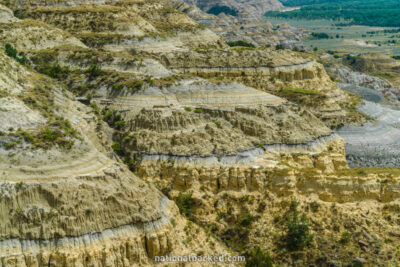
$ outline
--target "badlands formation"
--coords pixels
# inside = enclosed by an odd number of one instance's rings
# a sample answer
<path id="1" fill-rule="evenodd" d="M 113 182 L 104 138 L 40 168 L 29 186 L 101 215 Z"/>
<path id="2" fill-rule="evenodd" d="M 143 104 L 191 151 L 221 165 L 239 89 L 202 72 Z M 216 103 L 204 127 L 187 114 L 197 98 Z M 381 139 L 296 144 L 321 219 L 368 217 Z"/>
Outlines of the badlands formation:
<path id="1" fill-rule="evenodd" d="M 279 10 L 283 8 L 279 1 L 196 1 L 188 0 L 186 1 L 176 0 L 171 3 L 173 7 L 183 12 L 196 21 L 207 26 L 220 36 L 227 42 L 241 41 L 245 41 L 256 46 L 275 45 L 280 44 L 287 48 L 292 48 L 297 47 L 299 50 L 304 48 L 301 40 L 307 36 L 308 32 L 304 30 L 294 28 L 286 24 L 275 26 L 263 18 L 265 12 L 271 10 Z M 213 6 L 223 6 L 228 7 L 236 11 L 236 15 L 221 13 L 217 15 L 207 13 Z"/>
<path id="2" fill-rule="evenodd" d="M 400 172 L 396 169 L 374 168 L 349 168 L 346 160 L 345 141 L 333 131 L 338 127 L 358 124 L 367 121 L 355 108 L 362 101 L 353 94 L 340 90 L 320 65 L 308 54 L 270 48 L 230 48 L 221 37 L 172 7 L 168 1 L 3 1 L 0 7 L 0 45 L 9 49 L 0 53 L 0 266 L 166 266 L 153 260 L 156 255 L 246 255 L 247 263 L 231 263 L 235 266 L 271 266 L 271 261 L 282 266 L 350 266 L 357 264 L 384 266 L 389 262 L 399 264 L 398 246 L 400 242 Z M 214 263 L 192 263 L 193 266 L 214 266 Z M 10 54 L 10 46 L 19 52 Z"/>

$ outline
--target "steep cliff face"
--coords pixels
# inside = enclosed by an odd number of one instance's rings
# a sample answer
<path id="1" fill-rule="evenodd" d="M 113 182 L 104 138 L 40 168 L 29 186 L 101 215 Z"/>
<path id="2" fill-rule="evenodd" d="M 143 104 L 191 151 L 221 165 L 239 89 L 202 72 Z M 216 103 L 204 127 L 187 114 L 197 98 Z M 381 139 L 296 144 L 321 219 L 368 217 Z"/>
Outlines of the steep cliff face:
<path id="1" fill-rule="evenodd" d="M 9 5 L 21 19 L 14 18 L 8 9 L 2 8 L 8 19 L 1 22 L 0 43 L 2 47 L 8 42 L 19 51 L 8 56 L 0 52 L 0 266 L 155 266 L 154 255 L 172 255 L 245 254 L 251 259 L 259 246 L 263 260 L 268 253 L 275 263 L 290 266 L 338 266 L 362 262 L 380 266 L 390 261 L 397 264 L 399 260 L 395 251 L 399 243 L 399 171 L 392 169 L 349 169 L 345 157 L 345 142 L 328 128 L 355 119 L 350 113 L 356 100 L 340 91 L 329 78 L 322 66 L 303 54 L 271 49 L 230 49 L 219 37 L 161 1 L 130 1 L 89 4 L 94 2 L 9 1 Z M 303 241 L 293 244 L 293 228 Z"/>
<path id="2" fill-rule="evenodd" d="M 232 99 L 230 95 L 235 89 L 235 85 L 228 84 L 217 87 L 218 95 L 212 92 L 207 95 L 195 88 L 191 89 L 186 83 L 184 96 L 163 94 L 163 97 L 178 98 L 178 103 L 174 103 L 172 107 L 166 106 L 159 108 L 155 105 L 141 110 L 134 116 L 131 111 L 124 116 L 128 122 L 126 132 L 121 137 L 121 143 L 126 154 L 134 153 L 154 155 L 168 155 L 189 156 L 193 155 L 218 157 L 229 156 L 234 156 L 241 152 L 253 149 L 268 144 L 286 143 L 293 144 L 305 142 L 317 137 L 330 134 L 330 130 L 326 128 L 323 124 L 310 113 L 298 107 L 280 103 L 281 99 L 265 95 L 261 93 L 251 96 L 251 90 L 246 88 L 236 91 L 238 98 Z M 195 96 L 201 92 L 208 101 L 202 105 L 196 105 Z M 229 99 L 235 102 L 230 104 Z M 190 88 L 193 92 L 189 93 Z M 145 101 L 144 97 L 140 100 Z"/>
<path id="3" fill-rule="evenodd" d="M 64 90 L 61 85 L 24 67 L 0 51 L 0 81 L 0 123 L 1 127 L 0 148 L 0 261 L 2 266 L 90 266 L 134 266 L 153 265 L 154 256 L 169 253 L 189 253 L 200 249 L 207 254 L 213 251 L 225 252 L 225 248 L 219 244 L 209 245 L 205 233 L 198 229 L 198 242 L 183 244 L 187 237 L 184 229 L 186 222 L 179 214 L 175 204 L 162 195 L 155 187 L 144 182 L 131 173 L 127 167 L 113 158 L 109 147 L 103 144 L 108 138 L 100 138 L 95 130 L 102 127 L 102 136 L 109 130 L 93 114 L 91 109 L 71 99 L 71 95 Z"/>
<path id="4" fill-rule="evenodd" d="M 361 115 L 354 111 L 354 105 L 359 102 L 356 97 L 351 96 L 339 89 L 326 73 L 322 65 L 308 58 L 296 53 L 288 51 L 278 51 L 271 49 L 235 49 L 224 51 L 210 49 L 201 51 L 163 54 L 156 57 L 167 67 L 181 73 L 197 75 L 207 78 L 241 82 L 249 86 L 275 94 L 308 108 L 312 111 L 330 127 L 335 128 L 340 125 L 356 122 L 361 122 L 365 120 Z"/>
<path id="5" fill-rule="evenodd" d="M 399 203 L 398 189 L 399 184 L 398 171 L 389 169 L 361 170 L 352 170 L 347 168 L 343 139 L 332 136 L 312 143 L 293 146 L 276 146 L 268 149 L 250 162 L 175 160 L 160 159 L 156 161 L 145 158 L 137 172 L 139 176 L 152 182 L 172 197 L 177 197 L 184 192 L 194 192 L 191 196 L 196 204 L 191 215 L 193 220 L 218 236 L 231 247 L 241 252 L 261 245 L 277 263 L 293 266 L 348 264 L 359 261 L 374 265 L 384 264 L 388 259 L 395 264 L 400 260 L 392 253 L 398 247 L 398 219 L 391 217 L 398 211 Z M 313 242 L 300 251 L 292 249 L 288 243 L 287 228 L 295 213 L 309 218 L 308 225 L 313 235 Z M 383 235 L 391 240 L 385 241 Z"/>

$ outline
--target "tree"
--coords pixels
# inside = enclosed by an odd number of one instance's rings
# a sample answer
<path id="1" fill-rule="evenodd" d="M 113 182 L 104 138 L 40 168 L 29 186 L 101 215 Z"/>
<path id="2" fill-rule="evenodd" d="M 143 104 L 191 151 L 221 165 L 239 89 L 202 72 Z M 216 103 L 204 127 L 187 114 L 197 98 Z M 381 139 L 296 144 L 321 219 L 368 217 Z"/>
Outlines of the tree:
<path id="1" fill-rule="evenodd" d="M 300 217 L 297 208 L 298 204 L 296 201 L 292 201 L 291 206 L 289 212 L 287 216 L 287 223 L 285 227 L 286 231 L 284 239 L 286 243 L 288 249 L 293 251 L 295 250 L 299 250 L 310 244 L 312 241 L 314 236 L 310 232 L 309 226 L 309 222 L 304 212 Z"/>

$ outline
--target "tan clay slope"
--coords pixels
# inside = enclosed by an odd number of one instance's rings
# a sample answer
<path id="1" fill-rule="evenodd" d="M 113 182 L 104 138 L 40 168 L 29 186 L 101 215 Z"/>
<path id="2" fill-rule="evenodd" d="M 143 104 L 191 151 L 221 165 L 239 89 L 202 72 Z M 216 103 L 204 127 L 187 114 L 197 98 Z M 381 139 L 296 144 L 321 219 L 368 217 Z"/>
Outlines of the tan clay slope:
<path id="1" fill-rule="evenodd" d="M 329 135 L 330 131 L 321 122 L 308 112 L 298 107 L 285 103 L 281 99 L 242 85 L 231 83 L 214 84 L 202 81 L 185 81 L 181 84 L 173 85 L 168 88 L 150 88 L 139 94 L 132 97 L 139 106 L 148 105 L 137 113 L 132 109 L 128 112 L 124 112 L 123 118 L 127 121 L 127 127 L 121 137 L 121 142 L 123 149 L 127 154 L 133 153 L 183 155 L 209 156 L 213 154 L 224 155 L 235 155 L 242 151 L 266 144 L 287 143 L 298 143 L 305 142 L 321 136 Z M 116 102 L 115 108 L 120 104 L 122 109 L 127 108 L 122 104 L 129 103 L 130 99 L 117 98 L 122 102 Z M 169 100 L 160 102 L 162 98 Z"/>
<path id="2" fill-rule="evenodd" d="M 165 50 L 163 51 L 173 50 L 190 47 L 209 46 L 218 47 L 225 47 L 224 42 L 214 33 L 192 20 L 186 15 L 166 5 L 165 1 L 123 1 L 105 5 L 91 5 L 89 6 L 81 5 L 73 7 L 38 7 L 31 9 L 28 5 L 14 11 L 21 17 L 26 18 L 37 19 L 72 33 L 87 45 L 93 47 L 102 47 L 113 50 L 128 50 L 136 46 L 146 50 L 154 51 Z"/>
<path id="3" fill-rule="evenodd" d="M 128 154 L 132 152 L 141 153 L 187 155 L 233 154 L 265 144 L 307 142 L 317 137 L 329 135 L 330 131 L 315 117 L 301 108 L 287 103 L 283 99 L 238 83 L 212 82 L 197 78 L 182 76 L 170 76 L 165 68 L 166 77 L 157 78 L 145 77 L 144 74 L 157 77 L 155 68 L 145 67 L 147 63 L 126 55 L 125 60 L 126 64 L 119 60 L 124 54 L 97 51 L 75 50 L 61 48 L 44 52 L 35 52 L 31 59 L 39 64 L 40 60 L 58 58 L 60 64 L 69 68 L 66 80 L 72 90 L 83 96 L 90 96 L 93 102 L 104 108 L 103 115 L 112 108 L 120 111 L 122 118 L 127 124 L 119 142 L 123 143 L 122 149 Z M 95 77 L 90 77 L 88 70 L 92 63 L 102 68 L 102 72 Z M 140 64 L 144 68 L 134 69 L 135 64 Z M 100 56 L 103 60 L 99 61 Z"/>
<path id="4" fill-rule="evenodd" d="M 201 247 L 205 253 L 213 251 L 224 252 L 224 248 L 217 243 L 209 246 L 205 235 L 200 231 L 196 239 L 196 244 L 183 245 L 186 233 L 183 229 L 185 222 L 178 214 L 177 207 L 154 188 L 136 177 L 122 164 L 104 155 L 101 151 L 106 151 L 95 134 L 95 128 L 102 125 L 87 107 L 72 100 L 59 84 L 20 65 L 13 59 L 0 52 L 0 101 L 2 105 L 0 112 L 0 124 L 2 128 L 0 139 L 0 266 L 95 266 L 136 266 L 153 265 L 153 256 L 170 253 L 192 253 Z"/>
<path id="5" fill-rule="evenodd" d="M 19 20 L 15 21 L 8 21 L 0 22 L 0 26 L 2 30 L 0 33 L 0 39 L 2 43 L 12 43 L 14 47 L 21 51 L 47 49 L 64 45 L 71 45 L 81 47 L 85 47 L 85 45 L 79 40 L 68 33 L 62 30 L 39 21 L 31 20 Z"/>
<path id="6" fill-rule="evenodd" d="M 291 101 L 307 107 L 330 127 L 336 127 L 336 125 L 362 121 L 362 117 L 354 111 L 354 103 L 357 102 L 356 98 L 340 90 L 327 74 L 322 65 L 298 53 L 285 50 L 261 49 L 233 49 L 225 51 L 210 49 L 187 52 L 165 53 L 161 55 L 154 55 L 168 68 L 183 73 L 197 75 L 207 78 L 241 82 L 249 86 L 276 94 Z"/>
<path id="7" fill-rule="evenodd" d="M 121 112 L 122 118 L 126 123 L 125 131 L 119 134 L 118 140 L 122 145 L 122 149 L 126 155 L 147 154 L 156 155 L 161 154 L 209 156 L 214 155 L 231 155 L 268 144 L 286 143 L 290 144 L 308 142 L 320 137 L 329 135 L 330 131 L 316 118 L 304 109 L 288 103 L 279 97 L 237 83 L 213 82 L 187 76 L 174 75 L 153 59 L 140 59 L 125 52 L 113 52 L 67 46 L 39 51 L 28 52 L 30 60 L 40 69 L 46 65 L 59 64 L 69 69 L 59 77 L 70 86 L 71 90 L 84 97 L 89 97 L 103 109 L 104 116 L 110 108 Z M 102 70 L 93 77 L 87 69 L 95 65 Z"/>
<path id="8" fill-rule="evenodd" d="M 362 117 L 354 110 L 354 104 L 357 100 L 343 92 L 333 83 L 325 72 L 322 66 L 293 52 L 285 51 L 259 50 L 220 50 L 206 49 L 202 50 L 197 48 L 220 48 L 226 46 L 220 38 L 208 30 L 201 27 L 184 14 L 170 7 L 163 2 L 148 2 L 144 4 L 137 1 L 115 3 L 111 6 L 82 6 L 57 8 L 51 7 L 39 7 L 32 9 L 21 9 L 16 11 L 21 17 L 38 19 L 68 31 L 72 33 L 90 47 L 99 47 L 111 51 L 129 53 L 137 57 L 157 59 L 172 71 L 213 78 L 225 77 L 226 81 L 235 81 L 242 82 L 249 86 L 268 91 L 305 106 L 332 128 L 345 124 L 363 121 Z M 295 91 L 280 91 L 289 88 L 312 90 L 317 91 L 312 94 Z M 78 18 L 80 23 L 75 23 Z"/>
<path id="9" fill-rule="evenodd" d="M 155 77 L 155 72 L 148 68 L 143 68 L 139 73 L 118 60 L 123 54 L 95 51 L 90 52 L 85 49 L 75 50 L 61 48 L 43 52 L 35 52 L 31 59 L 39 64 L 41 60 L 58 58 L 60 64 L 69 68 L 66 80 L 72 90 L 83 96 L 90 96 L 93 102 L 103 108 L 103 116 L 111 109 L 118 110 L 126 124 L 118 140 L 122 145 L 122 150 L 128 155 L 132 153 L 187 155 L 236 154 L 240 151 L 266 144 L 307 142 L 318 137 L 329 135 L 330 131 L 313 115 L 299 107 L 290 104 L 280 98 L 238 83 L 212 82 L 197 78 L 182 76 L 168 76 L 156 79 L 142 76 L 146 74 Z M 92 78 L 86 69 L 94 63 L 102 69 L 98 75 Z M 136 59 L 128 55 L 124 58 L 133 67 Z M 90 64 L 86 58 L 94 59 Z M 96 60 L 102 57 L 103 61 Z M 145 60 L 141 64 L 146 65 Z"/>
<path id="10" fill-rule="evenodd" d="M 16 19 L 13 15 L 13 12 L 11 10 L 4 6 L 0 6 L 0 23 L 6 23 L 10 22 L 17 21 L 17 17 Z"/>

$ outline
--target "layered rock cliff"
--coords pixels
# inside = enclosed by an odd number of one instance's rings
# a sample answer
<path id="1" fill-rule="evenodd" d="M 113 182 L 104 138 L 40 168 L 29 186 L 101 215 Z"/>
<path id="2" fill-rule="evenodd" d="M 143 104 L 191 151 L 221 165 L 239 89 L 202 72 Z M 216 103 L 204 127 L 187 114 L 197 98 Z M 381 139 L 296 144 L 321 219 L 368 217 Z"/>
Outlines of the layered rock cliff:
<path id="1" fill-rule="evenodd" d="M 7 56 L 1 51 L 0 82 L 0 123 L 1 127 L 0 146 L 0 222 L 0 262 L 2 266 L 111 266 L 136 266 L 153 265 L 154 256 L 169 253 L 190 253 L 201 250 L 203 254 L 215 251 L 226 252 L 225 248 L 219 244 L 207 245 L 209 239 L 199 228 L 197 244 L 182 243 L 187 238 L 184 228 L 186 221 L 181 217 L 175 204 L 162 195 L 155 187 L 140 180 L 112 155 L 110 148 L 103 143 L 107 141 L 107 127 L 94 116 L 91 109 L 71 99 L 71 95 L 58 83 L 24 67 L 12 58 Z M 97 129 L 102 128 L 102 138 L 98 137 Z"/>
<path id="2" fill-rule="evenodd" d="M 11 1 L 7 3 L 18 15 L 18 21 L 6 7 L 0 10 L 9 17 L 1 23 L 0 45 L 8 48 L 8 57 L 0 51 L 0 131 L 0 266 L 155 266 L 154 257 L 158 255 L 196 255 L 245 254 L 249 263 L 262 259 L 261 267 L 271 261 L 284 266 L 333 266 L 363 264 L 378 266 L 388 263 L 398 264 L 399 224 L 399 173 L 397 169 L 373 168 L 349 169 L 346 161 L 344 140 L 330 131 L 343 123 L 363 121 L 354 110 L 358 99 L 339 90 L 320 64 L 315 62 L 309 55 L 281 50 L 229 48 L 221 38 L 162 1 L 85 2 Z M 239 267 L 245 263 L 231 263 Z"/>
<path id="3" fill-rule="evenodd" d="M 300 105 L 305 106 L 312 111 L 330 127 L 334 128 L 341 125 L 356 122 L 364 121 L 363 117 L 354 110 L 354 105 L 360 101 L 355 97 L 347 94 L 339 89 L 326 73 L 322 65 L 297 53 L 270 49 L 235 49 L 224 51 L 210 49 L 208 50 L 198 50 L 194 52 L 179 52 L 164 54 L 156 56 L 164 65 L 173 70 L 187 74 L 198 75 L 207 78 L 241 82 L 249 86 L 276 94 Z"/>

